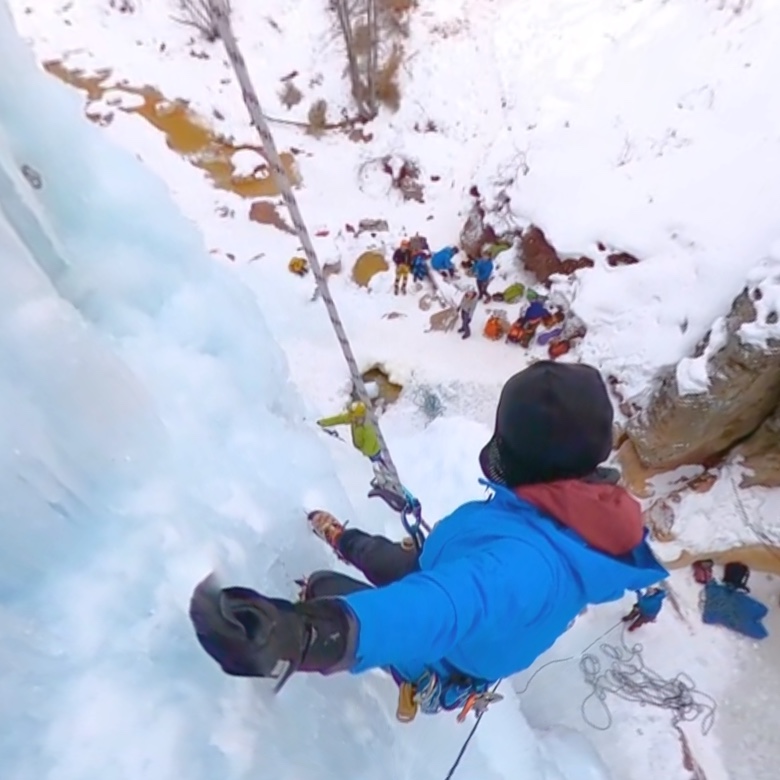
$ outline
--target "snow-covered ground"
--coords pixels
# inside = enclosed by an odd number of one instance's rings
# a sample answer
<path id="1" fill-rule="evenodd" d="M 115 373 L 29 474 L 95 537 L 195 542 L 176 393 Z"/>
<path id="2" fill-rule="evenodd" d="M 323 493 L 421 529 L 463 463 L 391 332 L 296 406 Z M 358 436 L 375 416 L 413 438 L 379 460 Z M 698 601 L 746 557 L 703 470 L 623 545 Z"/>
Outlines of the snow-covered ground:
<path id="1" fill-rule="evenodd" d="M 51 118 L 83 113 L 85 93 L 27 78 L 1 108 L 18 119 L 14 155 L 43 173 L 42 201 L 62 248 L 36 245 L 36 261 L 51 259 L 43 309 L 26 306 L 32 287 L 0 289 L 25 313 L 5 346 L 32 400 L 4 419 L 9 439 L 36 460 L 28 471 L 9 458 L 8 473 L 36 476 L 19 504 L 6 528 L 28 522 L 42 499 L 66 518 L 89 497 L 83 516 L 102 519 L 102 536 L 64 522 L 59 536 L 42 520 L 29 537 L 3 539 L 1 556 L 24 554 L 1 569 L 3 592 L 17 599 L 7 618 L 23 637 L 27 611 L 56 593 L 54 625 L 40 631 L 42 663 L 53 671 L 58 647 L 75 667 L 72 680 L 20 698 L 31 720 L 4 718 L 18 744 L 3 751 L 18 777 L 87 780 L 109 771 L 164 780 L 182 772 L 202 778 L 255 776 L 260 763 L 279 777 L 443 777 L 464 733 L 446 719 L 402 729 L 392 722 L 392 688 L 384 679 L 296 681 L 273 707 L 246 682 L 224 681 L 196 657 L 181 615 L 188 589 L 218 547 L 234 578 L 289 593 L 293 577 L 332 561 L 302 532 L 296 506 L 321 504 L 380 533 L 398 534 L 397 518 L 364 497 L 370 471 L 349 446 L 317 433 L 311 421 L 341 408 L 349 378 L 321 302 L 312 302 L 313 281 L 286 271 L 300 250 L 296 237 L 247 219 L 252 199 L 217 187 L 181 150 L 182 143 L 136 112 L 147 86 L 182 101 L 236 147 L 258 143 L 221 47 L 170 21 L 175 3 L 140 1 L 134 13 L 120 14 L 105 0 L 43 5 L 11 0 L 17 26 L 42 61 L 106 75 L 87 109 L 104 117 L 99 130 Z M 333 131 L 315 139 L 296 126 L 273 123 L 277 145 L 294 153 L 302 184 L 296 193 L 323 262 L 341 259 L 344 269 L 330 284 L 362 368 L 381 365 L 408 390 L 381 420 L 402 476 L 434 521 L 461 500 L 478 496 L 476 453 L 489 435 L 497 389 L 529 359 L 523 350 L 480 338 L 486 312 L 478 310 L 472 339 L 425 331 L 430 313 L 419 308 L 420 292 L 394 298 L 391 271 L 375 276 L 367 290 L 350 281 L 351 265 L 365 249 L 389 250 L 402 234 L 425 233 L 434 249 L 457 240 L 473 183 L 490 196 L 508 187 L 514 220 L 539 224 L 562 254 L 590 255 L 598 264 L 567 284 L 590 328 L 580 355 L 616 376 L 628 395 L 642 390 L 655 369 L 684 357 L 723 311 L 780 235 L 774 211 L 780 196 L 780 101 L 772 80 L 780 67 L 780 8 L 770 0 L 653 2 L 617 0 L 427 0 L 412 14 L 401 73 L 401 107 L 366 126 L 367 144 Z M 575 657 L 618 621 L 631 601 L 587 613 L 541 662 L 576 656 L 516 682 L 522 713 L 538 734 L 521 740 L 528 727 L 511 700 L 489 714 L 459 777 L 515 777 L 576 748 L 556 729 L 577 728 L 594 744 L 616 780 L 690 779 L 669 712 L 608 700 L 615 720 L 605 732 L 585 727 L 579 704 L 588 694 Z M 671 580 L 680 603 L 641 635 L 647 663 L 667 678 L 684 670 L 718 705 L 715 728 L 704 736 L 696 720 L 683 728 L 707 780 L 774 778 L 780 757 L 770 738 L 780 680 L 773 638 L 759 648 L 697 621 L 697 592 L 686 571 Z M 322 0 L 233 0 L 235 27 L 266 113 L 304 123 L 313 101 L 326 98 L 331 122 L 352 109 L 335 25 Z M 694 497 L 684 539 L 687 550 L 755 541 L 749 529 L 740 534 L 732 499 L 721 488 Z M 374 162 L 387 155 L 411 157 L 420 166 L 425 203 L 403 202 Z M 416 401 L 426 389 L 442 398 L 445 415 L 428 424 Z M 356 238 L 346 229 L 366 218 L 388 220 L 390 233 Z M 638 265 L 608 268 L 596 243 L 638 256 Z M 75 475 L 45 459 L 31 430 L 49 437 Z M 84 403 L 78 378 L 85 362 L 104 406 Z M 304 99 L 289 111 L 281 103 L 282 78 L 291 74 Z M 34 760 L 23 756 L 20 734 L 32 727 L 43 736 Z M 52 686 L 29 657 L 14 667 L 37 685 Z M 98 132 L 140 159 L 159 181 L 99 141 Z M 62 384 L 42 383 L 34 357 L 54 342 L 45 370 Z M 755 507 L 762 528 L 779 505 L 769 497 Z M 234 160 L 241 174 L 251 170 L 259 158 L 243 149 Z M 48 575 L 33 595 L 16 594 L 18 583 Z M 776 606 L 777 583 L 761 581 L 759 596 Z M 146 651 L 142 658 L 115 638 L 124 631 Z M 516 266 L 504 255 L 498 273 L 514 280 Z M 303 739 L 310 756 L 284 764 Z M 85 352 L 78 370 L 65 358 L 71 348 Z M 596 779 L 582 767 L 565 780 Z M 69 449 L 81 426 L 84 452 Z M 54 328 L 44 314 L 69 311 Z M 128 606 L 121 594 L 135 588 L 139 600 Z M 212 257 L 208 264 L 192 222 Z M 166 187 L 187 221 L 168 203 Z"/>

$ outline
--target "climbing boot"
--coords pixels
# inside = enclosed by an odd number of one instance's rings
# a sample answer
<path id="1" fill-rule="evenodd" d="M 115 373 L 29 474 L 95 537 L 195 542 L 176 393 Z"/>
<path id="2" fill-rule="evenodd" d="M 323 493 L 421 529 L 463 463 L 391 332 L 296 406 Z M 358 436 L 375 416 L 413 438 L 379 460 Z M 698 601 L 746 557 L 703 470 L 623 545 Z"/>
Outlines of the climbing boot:
<path id="1" fill-rule="evenodd" d="M 399 721 L 404 723 L 408 723 L 414 720 L 419 710 L 419 706 L 416 697 L 416 691 L 414 686 L 408 682 L 402 682 L 399 687 L 396 716 Z"/>
<path id="2" fill-rule="evenodd" d="M 338 545 L 345 529 L 345 525 L 341 523 L 331 514 L 323 510 L 314 510 L 308 514 L 308 521 L 314 534 L 324 541 L 340 556 Z"/>
<path id="3" fill-rule="evenodd" d="M 250 589 L 241 587 L 219 588 L 211 576 L 197 586 L 190 602 L 190 616 L 201 646 L 220 666 L 227 675 L 280 679 L 279 689 L 294 671 L 329 673 L 348 669 L 353 664 L 357 633 L 356 624 L 346 606 L 336 599 L 322 599 L 294 604 L 283 599 L 268 598 Z"/>

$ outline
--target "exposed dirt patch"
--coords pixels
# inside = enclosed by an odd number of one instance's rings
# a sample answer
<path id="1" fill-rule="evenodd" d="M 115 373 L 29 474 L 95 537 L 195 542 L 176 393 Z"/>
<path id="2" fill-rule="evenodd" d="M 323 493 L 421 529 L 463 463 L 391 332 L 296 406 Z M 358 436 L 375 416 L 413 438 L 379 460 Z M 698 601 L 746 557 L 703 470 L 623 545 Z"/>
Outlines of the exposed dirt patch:
<path id="1" fill-rule="evenodd" d="M 377 251 L 367 251 L 360 255 L 353 266 L 352 275 L 352 280 L 361 287 L 367 288 L 375 275 L 388 270 L 389 266 L 383 254 Z"/>
<path id="2" fill-rule="evenodd" d="M 262 224 L 271 226 L 292 235 L 296 234 L 294 228 L 287 223 L 278 211 L 276 205 L 269 201 L 255 201 L 251 206 L 249 212 L 249 218 L 253 221 Z"/>
<path id="3" fill-rule="evenodd" d="M 91 75 L 82 70 L 68 68 L 62 60 L 44 62 L 44 69 L 59 80 L 84 92 L 88 100 L 85 114 L 93 121 L 100 124 L 109 124 L 115 111 L 139 115 L 164 135 L 168 147 L 208 175 L 214 186 L 246 198 L 274 197 L 280 193 L 265 161 L 262 148 L 254 145 L 236 144 L 210 127 L 206 121 L 193 112 L 187 101 L 179 99 L 169 100 L 158 90 L 151 86 L 134 87 L 124 82 L 112 81 L 112 70 L 102 69 Z M 235 153 L 253 150 L 262 161 L 250 175 L 238 174 L 233 159 Z M 300 185 L 301 180 L 294 155 L 289 152 L 281 152 L 282 161 L 287 174 L 294 186 Z M 122 96 L 131 96 L 134 100 L 122 106 Z"/>
<path id="4" fill-rule="evenodd" d="M 654 476 L 661 472 L 648 469 L 642 464 L 631 441 L 626 439 L 617 452 L 617 457 L 620 465 L 624 483 L 629 491 L 639 498 L 648 498 L 654 496 L 654 490 L 648 481 Z"/>
<path id="5" fill-rule="evenodd" d="M 387 372 L 381 366 L 374 366 L 362 374 L 364 382 L 377 384 L 379 392 L 379 400 L 386 406 L 396 402 L 400 396 L 403 390 L 403 386 L 393 382 L 389 379 Z"/>
<path id="6" fill-rule="evenodd" d="M 678 558 L 671 561 L 664 561 L 666 568 L 677 569 L 692 565 L 695 561 L 710 559 L 720 566 L 730 562 L 739 562 L 743 563 L 753 570 L 780 575 L 780 548 L 772 546 L 756 544 L 757 545 L 745 545 L 722 551 L 709 551 L 692 553 L 685 550 Z"/>

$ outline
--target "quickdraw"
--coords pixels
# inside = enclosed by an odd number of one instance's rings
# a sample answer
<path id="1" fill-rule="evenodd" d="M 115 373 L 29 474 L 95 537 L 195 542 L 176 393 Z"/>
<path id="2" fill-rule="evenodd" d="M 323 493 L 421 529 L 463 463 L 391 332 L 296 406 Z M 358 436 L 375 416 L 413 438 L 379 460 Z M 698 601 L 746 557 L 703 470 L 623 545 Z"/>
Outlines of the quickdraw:
<path id="1" fill-rule="evenodd" d="M 503 700 L 503 696 L 492 691 L 485 691 L 481 693 L 472 693 L 467 700 L 457 718 L 457 722 L 464 722 L 469 712 L 473 711 L 478 718 L 482 716 L 487 710 L 490 704 Z"/>
<path id="2" fill-rule="evenodd" d="M 381 498 L 389 507 L 400 514 L 403 527 L 417 550 L 421 550 L 425 540 L 425 532 L 431 530 L 422 517 L 422 509 L 419 500 L 410 493 L 407 489 L 402 486 L 401 493 L 395 491 L 386 486 L 381 484 L 376 480 L 372 480 L 372 487 L 367 496 Z"/>
<path id="3" fill-rule="evenodd" d="M 404 528 L 407 533 L 411 538 L 418 551 L 421 551 L 425 540 L 425 536 L 422 528 L 423 522 L 421 511 L 421 505 L 419 501 L 405 490 L 406 496 L 406 502 L 404 507 L 401 511 L 401 521 Z"/>

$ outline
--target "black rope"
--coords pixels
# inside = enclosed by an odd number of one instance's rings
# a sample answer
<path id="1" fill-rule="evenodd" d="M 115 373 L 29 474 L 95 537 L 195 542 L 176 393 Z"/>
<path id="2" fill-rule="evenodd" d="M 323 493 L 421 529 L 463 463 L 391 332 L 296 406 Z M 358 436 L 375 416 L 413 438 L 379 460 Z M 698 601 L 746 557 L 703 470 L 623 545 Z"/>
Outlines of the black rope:
<path id="1" fill-rule="evenodd" d="M 477 713 L 476 720 L 470 732 L 466 738 L 462 746 L 444 780 L 452 780 L 454 774 L 459 766 L 461 761 L 465 754 L 468 747 L 480 724 L 483 716 L 486 714 L 487 710 L 483 710 Z M 494 694 L 503 680 L 499 680 L 490 691 L 491 694 Z"/>

